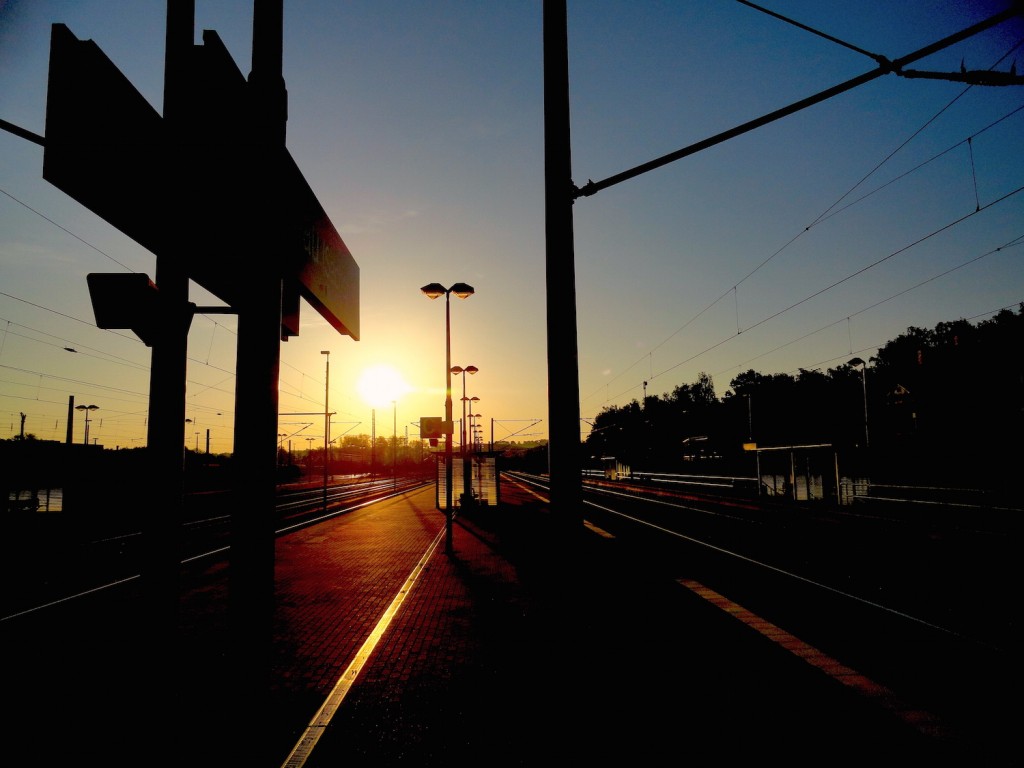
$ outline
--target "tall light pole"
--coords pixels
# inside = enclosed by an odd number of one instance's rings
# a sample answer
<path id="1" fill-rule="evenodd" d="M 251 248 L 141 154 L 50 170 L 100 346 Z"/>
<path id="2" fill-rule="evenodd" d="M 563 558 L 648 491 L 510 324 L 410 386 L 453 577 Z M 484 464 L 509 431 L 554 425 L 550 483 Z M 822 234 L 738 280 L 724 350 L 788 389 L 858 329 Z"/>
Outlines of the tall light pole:
<path id="1" fill-rule="evenodd" d="M 858 366 L 861 368 L 862 380 L 863 404 L 864 414 L 864 426 L 865 448 L 869 448 L 868 412 L 866 389 L 866 362 L 859 357 L 855 357 L 850 360 L 848 364 L 852 366 Z"/>
<path id="2" fill-rule="evenodd" d="M 570 133 L 568 39 L 566 0 L 546 0 L 543 4 L 545 218 L 546 257 L 545 261 L 546 295 L 550 506 L 553 518 L 566 523 L 566 531 L 582 530 L 582 474 L 580 436 L 580 410 L 573 224 L 573 190 Z"/>
<path id="3" fill-rule="evenodd" d="M 465 454 L 466 438 L 467 433 L 466 428 L 466 381 L 467 377 L 464 375 L 462 379 L 463 389 L 462 403 L 463 401 L 462 418 L 461 441 L 461 450 Z M 461 374 L 475 374 L 479 369 L 474 366 L 468 366 L 465 368 L 458 366 L 451 367 L 451 372 L 457 375 Z"/>
<path id="4" fill-rule="evenodd" d="M 468 500 L 472 497 L 471 468 L 468 461 L 468 454 L 472 450 L 469 446 L 468 438 L 470 423 L 467 422 L 466 406 L 468 402 L 474 401 L 480 399 L 476 397 L 468 398 L 465 394 L 465 384 L 466 378 L 464 375 L 463 380 L 463 397 L 461 398 L 463 406 L 462 431 L 462 441 L 461 448 L 463 459 L 463 497 Z M 457 370 L 458 366 L 452 370 Z M 474 367 L 473 372 L 477 371 Z"/>
<path id="5" fill-rule="evenodd" d="M 445 420 L 445 449 L 446 497 L 445 501 L 446 521 L 446 554 L 453 553 L 452 539 L 452 519 L 453 515 L 452 502 L 452 447 L 451 443 L 453 430 L 452 423 L 450 324 L 450 294 L 454 293 L 460 298 L 464 299 L 474 294 L 474 289 L 466 283 L 457 283 L 448 288 L 438 283 L 431 283 L 420 289 L 429 299 L 436 299 L 443 295 L 445 299 L 446 379 Z"/>
<path id="6" fill-rule="evenodd" d="M 330 351 L 324 350 L 320 353 L 326 356 L 325 383 L 325 426 L 323 468 L 323 510 L 326 514 L 327 509 L 328 481 L 328 461 L 330 421 L 329 402 L 329 359 Z"/>
<path id="7" fill-rule="evenodd" d="M 84 431 L 83 444 L 88 445 L 90 426 L 90 412 L 99 409 L 99 406 L 92 404 L 88 405 L 81 405 L 75 406 L 76 410 L 84 411 L 85 417 Z"/>
<path id="8" fill-rule="evenodd" d="M 480 447 L 482 432 L 482 428 L 477 420 L 483 416 L 479 413 L 472 413 L 470 416 L 472 423 L 472 428 L 474 433 L 473 448 L 474 451 L 479 451 Z"/>
<path id="9" fill-rule="evenodd" d="M 393 399 L 393 443 L 392 447 L 393 461 L 393 490 L 397 490 L 397 401 Z"/>
<path id="10" fill-rule="evenodd" d="M 476 414 L 472 412 L 476 408 L 476 404 L 480 401 L 480 397 L 474 396 L 467 399 L 470 404 L 470 414 L 468 414 L 469 426 L 472 431 L 475 425 L 474 419 L 478 417 L 481 414 Z M 472 450 L 475 450 L 475 441 L 471 441 L 471 445 L 473 446 Z"/>

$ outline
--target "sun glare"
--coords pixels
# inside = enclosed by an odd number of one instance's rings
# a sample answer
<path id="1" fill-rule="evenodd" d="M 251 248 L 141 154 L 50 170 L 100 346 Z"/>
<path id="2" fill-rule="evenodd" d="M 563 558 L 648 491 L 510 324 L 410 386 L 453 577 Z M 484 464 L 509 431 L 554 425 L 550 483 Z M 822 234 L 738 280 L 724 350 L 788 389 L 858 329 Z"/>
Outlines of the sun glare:
<path id="1" fill-rule="evenodd" d="M 367 369 L 361 374 L 358 384 L 358 389 L 365 402 L 374 407 L 384 407 L 411 390 L 409 386 L 395 369 L 387 365 L 379 365 Z"/>

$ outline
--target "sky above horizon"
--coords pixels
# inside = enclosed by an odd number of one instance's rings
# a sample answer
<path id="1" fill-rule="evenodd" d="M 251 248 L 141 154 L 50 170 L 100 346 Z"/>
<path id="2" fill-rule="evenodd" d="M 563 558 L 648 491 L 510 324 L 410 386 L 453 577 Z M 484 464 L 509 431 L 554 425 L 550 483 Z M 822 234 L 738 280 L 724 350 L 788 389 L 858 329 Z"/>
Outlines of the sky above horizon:
<path id="1" fill-rule="evenodd" d="M 873 352 L 907 330 L 963 318 L 976 323 L 1023 302 L 1024 88 L 886 75 L 801 111 L 576 200 L 573 211 L 582 438 L 601 409 L 669 392 L 708 373 L 720 397 L 744 370 L 773 374 L 833 368 Z M 451 301 L 451 365 L 480 369 L 465 381 L 453 375 L 454 418 L 460 419 L 463 390 L 476 401 L 484 441 L 546 439 L 548 422 L 542 2 L 373 1 L 331 2 L 284 3 L 283 73 L 288 91 L 287 147 L 360 267 L 360 340 L 341 335 L 304 303 L 299 334 L 281 345 L 280 435 L 294 451 L 321 445 L 327 364 L 332 438 L 359 433 L 417 438 L 420 416 L 442 416 L 445 396 L 444 299 L 427 300 L 420 286 L 469 282 L 476 294 Z M 573 183 L 597 182 L 722 133 L 875 69 L 872 53 L 896 60 L 1003 11 L 1008 2 L 811 2 L 807 0 L 676 2 L 569 1 L 567 18 Z M 0 440 L 27 431 L 42 439 L 64 440 L 70 402 L 93 405 L 89 439 L 110 448 L 145 445 L 151 350 L 129 332 L 96 329 L 85 275 L 95 272 L 155 273 L 154 255 L 42 178 L 42 146 L 0 129 Z M 63 22 L 78 39 L 92 39 L 159 113 L 162 103 L 167 4 L 153 0 L 0 0 L 0 119 L 39 135 L 44 134 L 50 25 Z M 184 445 L 218 453 L 231 450 L 234 419 L 235 317 L 198 313 L 190 328 Z M 1024 69 L 1024 22 L 1017 17 L 908 65 L 932 72 Z M 252 2 L 195 0 L 195 41 L 215 29 L 244 75 L 251 70 Z M 195 285 L 189 299 L 201 306 L 222 304 Z M 84 440 L 83 416 L 76 414 L 74 441 Z M 834 39 L 773 17 L 764 8 Z"/>

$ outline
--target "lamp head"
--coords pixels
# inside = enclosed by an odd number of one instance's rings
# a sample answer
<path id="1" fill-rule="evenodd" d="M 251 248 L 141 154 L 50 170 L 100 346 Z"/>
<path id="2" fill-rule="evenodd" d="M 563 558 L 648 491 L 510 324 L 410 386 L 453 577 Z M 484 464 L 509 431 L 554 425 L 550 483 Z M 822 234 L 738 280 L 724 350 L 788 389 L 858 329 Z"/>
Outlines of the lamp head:
<path id="1" fill-rule="evenodd" d="M 461 368 L 460 366 L 455 366 L 450 369 L 451 373 L 458 375 L 459 374 L 463 373 L 464 370 L 468 371 L 468 369 L 465 369 Z"/>
<path id="2" fill-rule="evenodd" d="M 447 290 L 440 284 L 435 282 L 422 287 L 421 290 L 428 298 L 435 299 L 447 293 Z"/>
<path id="3" fill-rule="evenodd" d="M 474 294 L 474 290 L 473 287 L 465 283 L 455 283 L 449 290 L 461 299 L 465 299 Z"/>
<path id="4" fill-rule="evenodd" d="M 479 369 L 476 367 L 471 365 L 464 369 L 466 373 L 473 374 L 477 373 Z"/>
<path id="5" fill-rule="evenodd" d="M 855 366 L 861 366 L 865 365 L 865 361 L 858 357 L 855 357 L 848 361 L 848 365 Z"/>

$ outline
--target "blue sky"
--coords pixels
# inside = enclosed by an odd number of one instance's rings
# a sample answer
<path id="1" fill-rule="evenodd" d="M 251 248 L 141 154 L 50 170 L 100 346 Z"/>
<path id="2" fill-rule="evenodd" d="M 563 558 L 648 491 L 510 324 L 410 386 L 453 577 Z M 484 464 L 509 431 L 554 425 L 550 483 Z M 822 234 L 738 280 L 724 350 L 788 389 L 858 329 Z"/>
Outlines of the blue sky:
<path id="1" fill-rule="evenodd" d="M 1023 256 L 1024 90 L 886 75 L 814 106 L 576 201 L 573 212 L 582 436 L 601 408 L 657 395 L 709 373 L 720 396 L 739 372 L 794 373 L 864 358 L 907 329 L 966 317 L 975 323 L 1024 300 Z M 545 285 L 542 3 L 533 2 L 378 2 L 284 2 L 284 75 L 288 92 L 287 147 L 360 266 L 360 340 L 339 335 L 306 305 L 299 334 L 282 345 L 281 414 L 323 410 L 326 349 L 330 354 L 332 436 L 346 432 L 416 437 L 419 417 L 444 413 L 444 307 L 418 291 L 427 282 L 469 282 L 477 294 L 452 303 L 452 364 L 480 368 L 466 383 L 490 440 L 547 437 L 546 289 Z M 596 182 L 706 139 L 874 69 L 872 58 L 738 2 L 596 2 L 568 2 L 573 182 Z M 144 444 L 150 350 L 128 333 L 95 329 L 85 276 L 91 272 L 154 272 L 154 256 L 42 178 L 42 147 L 0 130 L 0 438 L 17 434 L 25 412 L 26 430 L 46 439 L 64 439 L 68 398 L 97 405 L 90 435 L 108 447 Z M 92 39 L 159 112 L 162 105 L 166 3 L 153 1 L 0 2 L 0 118 L 40 135 L 44 132 L 50 24 L 64 22 L 79 39 Z M 1003 10 L 1004 2 L 813 2 L 770 0 L 759 5 L 867 52 L 895 60 Z M 234 406 L 234 318 L 200 314 L 190 329 L 185 445 L 230 451 Z M 912 64 L 920 70 L 1024 69 L 1024 24 L 1019 17 Z M 243 73 L 251 69 L 252 2 L 196 0 L 196 42 L 205 28 L 217 31 Z M 282 416 L 281 430 L 298 450 L 323 440 L 322 418 Z M 359 387 L 360 377 L 381 367 L 401 381 L 372 403 Z M 196 285 L 191 298 L 199 305 L 219 303 Z M 456 376 L 452 386 L 459 418 L 462 381 Z"/>

